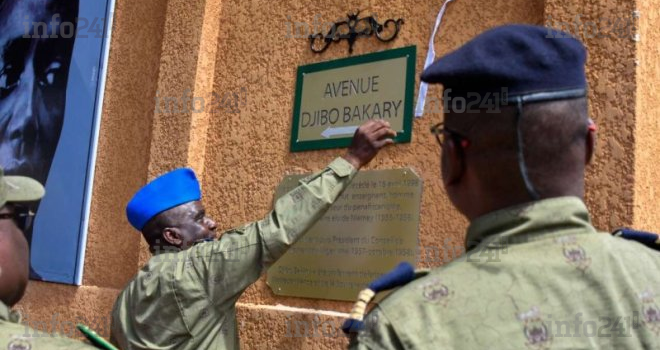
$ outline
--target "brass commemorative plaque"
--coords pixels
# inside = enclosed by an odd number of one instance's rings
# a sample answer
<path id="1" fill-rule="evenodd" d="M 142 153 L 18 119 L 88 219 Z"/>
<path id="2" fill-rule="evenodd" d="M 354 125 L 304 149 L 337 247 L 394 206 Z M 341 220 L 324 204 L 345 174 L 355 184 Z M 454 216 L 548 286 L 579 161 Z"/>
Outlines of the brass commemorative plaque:
<path id="1" fill-rule="evenodd" d="M 407 261 L 414 265 L 417 251 L 422 181 L 410 168 L 399 169 L 364 171 L 359 172 L 351 184 L 324 216 L 280 259 L 268 271 L 267 282 L 276 295 L 354 301 L 358 292 L 374 279 L 393 268 L 401 261 Z M 278 198 L 297 186 L 299 180 L 307 175 L 285 176 L 275 193 Z"/>

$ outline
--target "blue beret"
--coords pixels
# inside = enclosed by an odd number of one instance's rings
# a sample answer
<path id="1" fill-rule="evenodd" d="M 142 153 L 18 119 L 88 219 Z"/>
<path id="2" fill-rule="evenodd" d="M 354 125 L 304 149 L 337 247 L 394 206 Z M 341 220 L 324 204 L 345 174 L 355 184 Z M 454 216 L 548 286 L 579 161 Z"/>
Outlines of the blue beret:
<path id="1" fill-rule="evenodd" d="M 132 226 L 141 231 L 148 221 L 159 213 L 182 204 L 201 199 L 201 193 L 199 183 L 192 169 L 186 168 L 180 168 L 164 174 L 150 182 L 138 191 L 129 202 L 126 208 L 126 212 L 128 219 Z"/>
<path id="2" fill-rule="evenodd" d="M 477 93 L 500 92 L 503 88 L 507 89 L 509 102 L 512 96 L 564 91 L 582 91 L 582 97 L 587 86 L 585 72 L 586 51 L 583 45 L 577 40 L 564 33 L 561 38 L 554 35 L 549 39 L 547 28 L 527 25 L 505 25 L 484 32 L 453 52 L 437 60 L 422 73 L 421 80 L 428 83 L 440 83 L 447 89 L 452 89 L 450 96 L 467 96 L 468 92 Z"/>

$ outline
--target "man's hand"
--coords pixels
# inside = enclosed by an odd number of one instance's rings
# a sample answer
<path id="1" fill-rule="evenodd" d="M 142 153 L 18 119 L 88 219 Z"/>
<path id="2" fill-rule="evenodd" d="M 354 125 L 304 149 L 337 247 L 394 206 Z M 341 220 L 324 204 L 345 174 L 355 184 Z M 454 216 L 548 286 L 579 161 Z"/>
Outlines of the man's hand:
<path id="1" fill-rule="evenodd" d="M 349 162 L 357 169 L 367 164 L 374 158 L 381 148 L 394 143 L 392 138 L 396 136 L 396 132 L 390 128 L 390 123 L 382 120 L 369 120 L 358 128 L 355 133 L 350 147 L 344 158 Z"/>

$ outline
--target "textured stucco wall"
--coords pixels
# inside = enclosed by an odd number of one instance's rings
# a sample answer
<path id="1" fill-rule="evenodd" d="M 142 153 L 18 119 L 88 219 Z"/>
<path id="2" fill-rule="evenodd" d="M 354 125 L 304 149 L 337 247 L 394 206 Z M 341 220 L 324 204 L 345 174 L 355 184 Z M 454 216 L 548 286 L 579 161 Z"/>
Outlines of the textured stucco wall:
<path id="1" fill-rule="evenodd" d="M 635 63 L 637 50 L 635 41 L 631 38 L 620 38 L 615 35 L 610 38 L 588 38 L 581 29 L 579 33 L 588 50 L 587 74 L 589 83 L 589 97 L 591 117 L 598 125 L 598 144 L 593 164 L 588 168 L 586 201 L 592 213 L 592 219 L 597 227 L 606 230 L 633 224 L 634 166 L 634 158 L 636 107 Z M 630 18 L 635 8 L 635 2 L 623 0 L 600 1 L 596 0 L 579 1 L 563 0 L 546 0 L 545 21 L 550 17 L 554 20 L 572 24 L 578 14 L 581 22 L 592 22 L 598 25 L 603 35 L 612 34 L 612 31 L 606 28 L 606 20 L 615 20 L 619 18 Z"/>
<path id="2" fill-rule="evenodd" d="M 206 208 L 224 230 L 264 216 L 270 208 L 275 187 L 286 173 L 302 173 L 319 169 L 345 150 L 332 150 L 295 153 L 288 152 L 296 69 L 299 65 L 348 56 L 346 43 L 334 44 L 322 55 L 311 54 L 307 39 L 287 37 L 295 33 L 296 21 L 313 25 L 317 15 L 321 22 L 333 22 L 358 8 L 365 15 L 376 13 L 380 20 L 403 17 L 406 21 L 397 40 L 384 45 L 373 38 L 359 39 L 354 46 L 354 55 L 410 45 L 418 45 L 417 74 L 421 71 L 433 22 L 442 2 L 374 1 L 359 0 L 349 5 L 339 1 L 314 2 L 237 0 L 151 0 L 139 1 L 117 0 L 95 182 L 83 288 L 33 282 L 19 307 L 28 317 L 28 322 L 35 327 L 67 333 L 66 322 L 88 321 L 107 337 L 107 320 L 115 296 L 149 256 L 144 244 L 124 218 L 124 204 L 146 180 L 172 168 L 187 165 L 194 168 L 202 180 Z M 599 144 L 594 165 L 589 169 L 587 201 L 597 225 L 605 229 L 630 224 L 653 230 L 660 230 L 660 219 L 653 209 L 655 192 L 660 184 L 654 170 L 660 112 L 654 94 L 660 81 L 657 41 L 660 32 L 652 26 L 660 17 L 651 0 L 639 0 L 641 42 L 628 39 L 587 39 L 591 113 L 599 125 Z M 261 278 L 240 300 L 238 314 L 243 349 L 337 349 L 347 342 L 338 331 L 342 312 L 349 312 L 351 303 L 275 296 Z M 496 25 L 514 22 L 544 24 L 548 17 L 569 22 L 579 13 L 583 20 L 629 16 L 635 8 L 635 2 L 594 0 L 457 0 L 450 4 L 435 44 L 438 56 L 451 51 L 481 32 Z M 420 244 L 439 248 L 444 256 L 445 241 L 460 247 L 467 222 L 452 208 L 439 182 L 439 149 L 427 129 L 442 116 L 428 115 L 414 121 L 413 142 L 388 148 L 370 165 L 370 169 L 413 167 L 424 180 L 420 232 Z M 188 88 L 191 96 L 204 97 L 207 108 L 202 112 L 154 113 L 157 97 L 181 97 Z M 247 102 L 236 112 L 208 109 L 212 92 L 219 96 L 247 92 Z M 429 95 L 441 93 L 439 87 L 431 86 Z M 307 326 L 309 335 L 299 334 Z"/>
<path id="3" fill-rule="evenodd" d="M 191 3 L 186 0 L 173 0 L 166 3 L 166 19 L 163 31 L 165 39 L 162 44 L 160 67 L 156 96 L 153 106 L 153 124 L 151 130 L 151 146 L 149 156 L 149 180 L 173 168 L 187 166 L 192 167 L 199 177 L 203 176 L 205 151 L 210 112 L 194 102 L 199 98 L 209 102 L 213 84 L 212 73 L 214 69 L 221 7 L 221 0 L 198 1 Z M 141 239 L 140 248 L 139 266 L 143 265 L 150 257 L 145 241 Z"/>
<path id="4" fill-rule="evenodd" d="M 635 180 L 634 225 L 639 228 L 656 232 L 660 231 L 660 212 L 657 208 L 657 195 L 660 191 L 660 176 L 658 176 L 658 156 L 660 152 L 660 84 L 660 26 L 660 7 L 657 1 L 649 0 L 640 0 L 638 4 L 639 22 L 638 26 L 639 42 L 637 61 L 636 78 L 637 109 L 635 131 Z"/>

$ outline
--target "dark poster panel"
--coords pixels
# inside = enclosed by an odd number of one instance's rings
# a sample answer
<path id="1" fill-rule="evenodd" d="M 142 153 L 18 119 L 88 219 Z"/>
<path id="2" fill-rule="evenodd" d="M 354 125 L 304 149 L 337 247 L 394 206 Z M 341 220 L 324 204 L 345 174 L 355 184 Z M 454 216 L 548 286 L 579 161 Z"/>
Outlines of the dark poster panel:
<path id="1" fill-rule="evenodd" d="M 31 247 L 31 278 L 62 283 L 81 284 L 88 214 L 105 69 L 111 22 L 113 0 L 80 1 L 76 0 L 0 0 L 0 164 L 7 174 L 31 176 L 46 186 L 46 195 L 40 203 L 32 206 L 36 214 L 33 225 L 25 232 Z"/>

